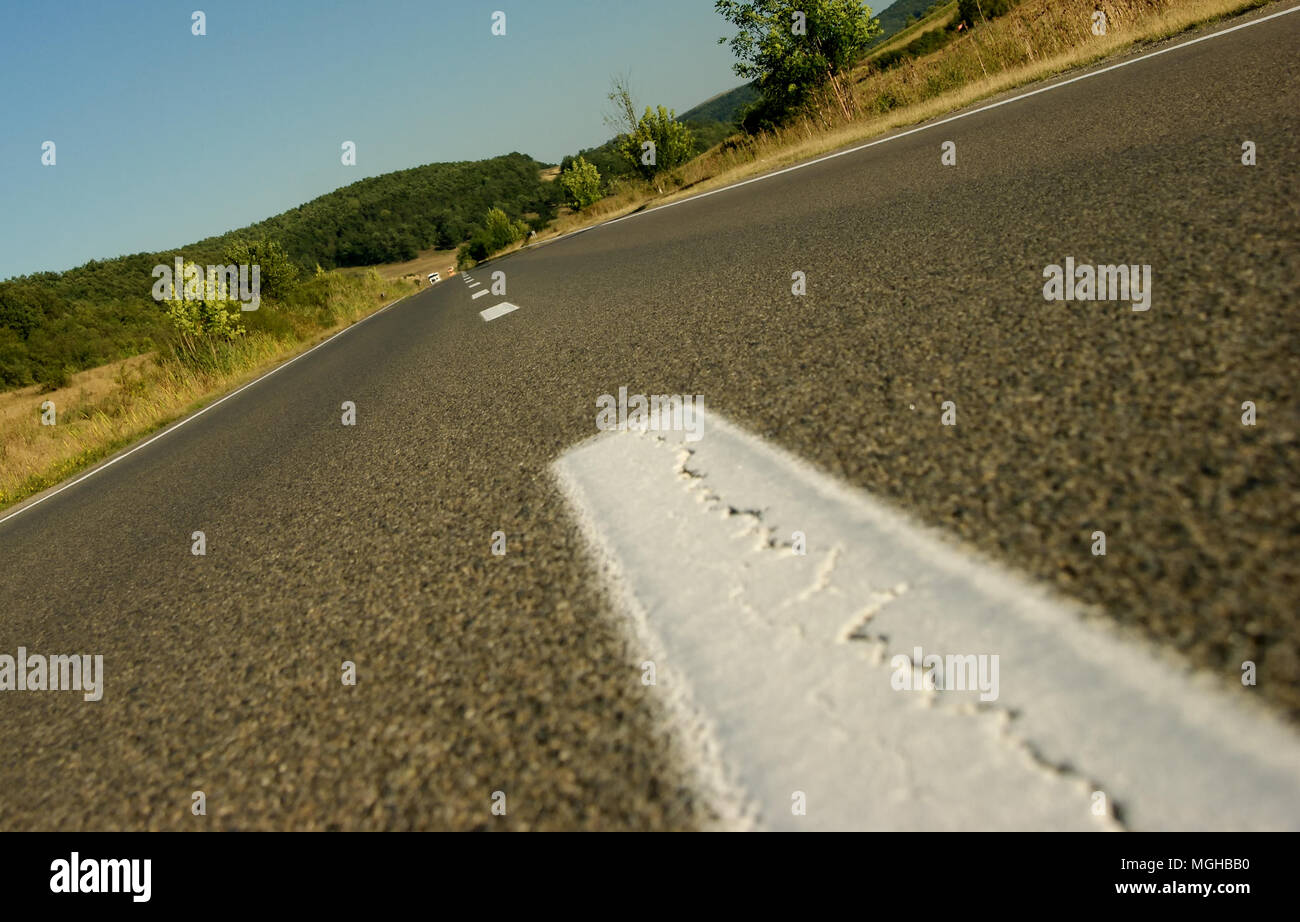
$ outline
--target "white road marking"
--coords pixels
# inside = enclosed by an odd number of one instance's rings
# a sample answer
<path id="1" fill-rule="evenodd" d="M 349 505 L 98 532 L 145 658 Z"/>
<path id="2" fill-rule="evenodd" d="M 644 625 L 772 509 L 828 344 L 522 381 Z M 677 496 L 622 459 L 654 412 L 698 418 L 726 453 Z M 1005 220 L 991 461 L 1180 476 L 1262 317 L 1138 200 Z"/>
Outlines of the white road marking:
<path id="1" fill-rule="evenodd" d="M 481 311 L 480 314 L 484 321 L 490 321 L 509 313 L 519 309 L 519 306 L 508 302 L 502 302 L 492 307 Z"/>
<path id="2" fill-rule="evenodd" d="M 490 291 L 484 288 L 483 290 L 476 292 L 472 295 L 472 299 L 477 299 L 481 297 L 489 295 Z"/>
<path id="3" fill-rule="evenodd" d="M 927 122 L 919 126 L 862 144 L 731 184 L 651 208 L 647 208 L 604 222 L 531 244 L 524 245 L 521 249 L 548 245 L 572 236 L 676 206 L 765 180 L 905 137 L 1047 92 L 1158 56 L 1191 46 L 1300 11 L 1300 6 L 1296 6 L 1171 46 L 1144 54 L 1040 88 L 935 121 Z"/>
<path id="4" fill-rule="evenodd" d="M 1300 826 L 1300 739 L 1241 691 L 1228 691 L 1234 672 L 1215 680 L 1190 674 L 1153 648 L 1119 637 L 1108 625 L 1086 620 L 1070 603 L 910 522 L 897 512 L 708 413 L 697 441 L 684 441 L 679 433 L 607 432 L 569 451 L 552 468 L 635 633 L 635 661 L 654 660 L 659 684 L 642 691 L 666 698 L 702 772 L 737 808 L 726 818 L 737 823 L 756 813 L 761 825 L 779 829 L 1106 829 L 1120 825 L 1110 816 L 1093 814 L 1093 791 L 1101 791 L 1129 829 L 1294 829 Z M 998 655 L 997 699 L 982 704 L 979 691 L 893 689 L 895 655 L 911 658 L 915 649 L 942 656 Z M 791 815 L 792 794 L 806 793 L 807 816 Z M 790 549 L 795 530 L 807 534 L 806 557 Z M 629 664 L 629 682 L 640 682 L 642 671 Z M 1081 566 L 1094 562 L 1081 539 Z"/>
<path id="5" fill-rule="evenodd" d="M 481 284 L 477 282 L 471 282 L 473 283 L 469 283 L 469 287 L 472 288 L 477 287 Z"/>

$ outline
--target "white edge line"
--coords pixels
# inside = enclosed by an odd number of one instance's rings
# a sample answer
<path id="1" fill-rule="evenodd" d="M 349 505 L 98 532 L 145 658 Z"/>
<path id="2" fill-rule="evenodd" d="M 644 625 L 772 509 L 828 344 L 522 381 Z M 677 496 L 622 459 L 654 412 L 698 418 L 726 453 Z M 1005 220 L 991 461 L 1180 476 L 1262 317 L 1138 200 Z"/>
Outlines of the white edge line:
<path id="1" fill-rule="evenodd" d="M 523 249 L 552 244 L 572 236 L 734 189 L 857 152 L 1031 97 L 1152 58 L 1300 11 L 1300 5 L 1281 11 L 1141 55 L 1043 87 L 922 125 L 850 148 L 842 150 L 716 189 L 695 194 L 682 199 L 639 211 L 534 244 L 527 244 Z"/>
<path id="2" fill-rule="evenodd" d="M 409 294 L 396 300 L 336 333 L 302 353 L 272 368 L 260 376 L 193 413 L 175 422 L 146 440 L 108 459 L 75 479 L 53 489 L 27 502 L 0 518 L 0 525 L 89 478 L 191 422 L 211 410 L 317 350 L 368 321 L 378 316 L 410 297 Z"/>

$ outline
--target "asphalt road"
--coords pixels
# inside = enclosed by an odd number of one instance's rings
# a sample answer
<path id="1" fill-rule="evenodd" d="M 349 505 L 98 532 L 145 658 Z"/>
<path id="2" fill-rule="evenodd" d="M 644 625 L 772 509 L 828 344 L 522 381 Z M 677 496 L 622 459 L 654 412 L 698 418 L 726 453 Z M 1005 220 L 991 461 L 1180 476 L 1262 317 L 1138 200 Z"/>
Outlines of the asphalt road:
<path id="1" fill-rule="evenodd" d="M 595 398 L 610 392 L 703 394 L 708 407 L 1095 609 L 1235 687 L 1244 659 L 1260 669 L 1252 694 L 1293 721 L 1300 715 L 1300 444 L 1295 382 L 1300 345 L 1300 13 L 867 149 L 531 249 L 473 271 L 484 284 L 499 269 L 519 310 L 488 323 L 458 278 L 402 302 L 92 478 L 0 525 L 0 652 L 103 653 L 108 679 L 102 702 L 71 693 L 0 693 L 0 828 L 691 828 L 709 820 L 657 723 L 656 707 L 546 468 L 567 447 L 595 433 Z M 1044 302 L 1042 268 L 1070 256 L 1078 262 L 1150 264 L 1154 280 L 1150 311 L 1104 302 Z M 958 166 L 940 166 L 940 142 L 956 141 Z M 1240 165 L 1242 141 L 1258 144 L 1258 166 Z M 944 400 L 956 402 L 958 426 L 939 425 Z M 1091 532 L 1107 532 L 1107 556 L 1091 555 Z M 192 531 L 206 532 L 207 556 L 190 554 Z M 342 661 L 357 663 L 356 687 L 340 683 Z M 494 531 L 508 533 L 508 554 L 489 553 Z M 208 816 L 190 815 L 195 790 L 206 792 Z M 1244 400 L 1257 403 L 1258 425 L 1241 425 Z M 356 402 L 357 425 L 341 426 L 342 402 Z M 792 272 L 807 273 L 807 295 L 791 295 Z M 491 814 L 493 791 L 506 792 L 508 814 Z"/>

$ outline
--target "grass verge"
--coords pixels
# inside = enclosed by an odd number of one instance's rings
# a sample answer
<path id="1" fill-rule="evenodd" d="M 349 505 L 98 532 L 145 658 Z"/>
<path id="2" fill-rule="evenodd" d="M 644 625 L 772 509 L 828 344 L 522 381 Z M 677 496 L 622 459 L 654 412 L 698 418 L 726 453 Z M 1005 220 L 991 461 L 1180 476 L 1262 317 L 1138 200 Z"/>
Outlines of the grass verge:
<path id="1" fill-rule="evenodd" d="M 183 360 L 169 349 L 77 373 L 67 386 L 45 394 L 32 387 L 0 394 L 0 509 L 16 504 L 101 461 L 127 445 L 191 413 L 331 335 L 417 289 L 409 280 L 384 278 L 374 270 L 340 270 L 319 275 L 303 283 L 283 304 L 264 301 L 260 310 L 243 315 L 249 333 L 229 344 L 209 343 L 197 359 Z M 53 404 L 54 425 L 42 425 L 42 405 Z"/>
<path id="2" fill-rule="evenodd" d="M 854 110 L 848 120 L 832 105 L 823 105 L 777 131 L 730 138 L 669 174 L 662 174 L 652 182 L 623 183 L 619 190 L 580 212 L 564 214 L 533 241 L 539 243 L 644 209 L 724 186 L 936 118 L 1025 85 L 1093 64 L 1230 16 L 1268 5 L 1268 0 L 1026 0 L 1003 16 L 983 24 L 935 53 L 883 70 L 869 58 L 850 74 Z M 1108 33 L 1099 37 L 1091 33 L 1091 16 L 1098 6 L 1107 13 Z"/>

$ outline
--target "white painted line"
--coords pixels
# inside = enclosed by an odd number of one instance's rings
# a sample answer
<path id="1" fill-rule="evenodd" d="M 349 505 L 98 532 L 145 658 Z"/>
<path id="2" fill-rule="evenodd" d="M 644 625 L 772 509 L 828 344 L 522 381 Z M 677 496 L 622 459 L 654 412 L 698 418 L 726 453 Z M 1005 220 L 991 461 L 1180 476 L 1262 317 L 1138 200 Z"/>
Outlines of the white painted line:
<path id="1" fill-rule="evenodd" d="M 470 289 L 471 288 L 477 287 L 481 284 L 477 282 L 473 282 L 469 284 Z"/>
<path id="2" fill-rule="evenodd" d="M 697 200 L 808 167 L 816 164 L 861 151 L 1028 98 L 1155 57 L 1188 47 L 1300 11 L 1300 5 L 1171 46 L 1143 54 L 1090 72 L 951 116 L 850 148 L 826 155 L 719 188 L 639 211 L 595 225 L 577 230 L 534 244 L 526 244 L 522 249 L 551 244 L 568 237 Z"/>
<path id="3" fill-rule="evenodd" d="M 480 314 L 484 321 L 491 321 L 519 309 L 519 306 L 508 302 L 502 302 L 492 307 L 481 311 Z"/>
<path id="4" fill-rule="evenodd" d="M 302 353 L 278 365 L 251 381 L 192 414 L 181 419 L 145 441 L 108 459 L 77 478 L 32 499 L 25 501 L 0 519 L 1 524 L 37 506 L 56 495 L 76 485 L 186 425 L 218 406 L 296 362 L 391 308 L 406 298 L 399 298 L 357 322 L 343 329 Z"/>
<path id="5" fill-rule="evenodd" d="M 487 289 L 483 289 L 483 290 L 476 292 L 472 295 L 472 299 L 477 299 L 481 297 L 489 295 L 490 291 Z"/>
<path id="6" fill-rule="evenodd" d="M 755 812 L 762 826 L 780 829 L 1116 829 L 1295 829 L 1300 827 L 1300 739 L 1250 698 L 1250 691 L 1230 690 L 1236 671 L 1214 679 L 1189 673 L 1153 648 L 1124 638 L 1048 592 L 914 524 L 894 510 L 708 413 L 695 442 L 676 433 L 607 432 L 565 453 L 552 468 L 634 634 L 628 682 L 640 684 L 644 659 L 656 664 L 657 684 L 641 690 L 665 700 L 677 720 L 673 732 L 705 756 L 700 775 L 725 781 L 710 786 L 749 808 L 733 811 L 733 821 Z M 983 668 L 986 703 L 978 690 L 894 690 L 918 646 L 922 655 L 1000 658 L 962 661 Z M 1093 814 L 1094 790 L 1118 807 L 1118 816 Z M 792 794 L 806 794 L 807 816 L 792 815 Z M 790 548 L 795 530 L 808 536 L 805 557 Z M 1094 562 L 1081 539 L 1081 566 Z"/>

